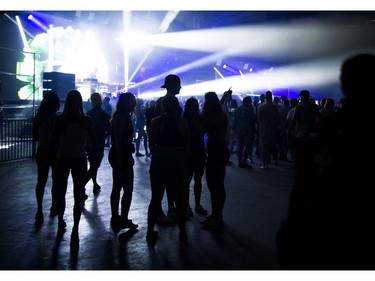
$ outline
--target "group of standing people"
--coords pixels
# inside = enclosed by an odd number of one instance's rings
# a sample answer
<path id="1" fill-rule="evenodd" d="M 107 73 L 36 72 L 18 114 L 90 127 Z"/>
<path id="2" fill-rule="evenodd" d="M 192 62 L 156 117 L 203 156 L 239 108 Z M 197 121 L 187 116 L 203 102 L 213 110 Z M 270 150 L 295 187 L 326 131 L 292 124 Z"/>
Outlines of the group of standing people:
<path id="1" fill-rule="evenodd" d="M 202 223 L 202 227 L 217 227 L 221 225 L 223 220 L 223 210 L 226 197 L 224 182 L 226 166 L 229 156 L 229 150 L 225 143 L 225 137 L 228 121 L 217 94 L 213 92 L 205 93 L 205 100 L 202 114 L 199 113 L 198 101 L 192 97 L 186 102 L 184 111 L 180 106 L 177 97 L 181 88 L 181 82 L 179 77 L 175 75 L 168 75 L 162 88 L 166 88 L 167 92 L 165 96 L 156 102 L 155 107 L 161 114 L 151 120 L 148 131 L 149 135 L 149 144 L 152 157 L 150 168 L 150 175 L 152 195 L 148 211 L 148 228 L 146 240 L 151 244 L 155 244 L 160 234 L 154 229 L 157 219 L 162 213 L 161 203 L 165 189 L 169 198 L 169 205 L 175 204 L 177 221 L 180 230 L 179 237 L 181 242 L 186 243 L 188 239 L 185 228 L 186 215 L 190 212 L 189 199 L 190 182 L 194 178 L 195 211 L 201 214 L 207 214 L 207 210 L 200 205 L 200 199 L 202 188 L 201 180 L 206 168 L 207 185 L 211 195 L 211 201 L 212 213 Z M 204 133 L 208 137 L 205 151 Z"/>
<path id="2" fill-rule="evenodd" d="M 71 246 L 79 246 L 79 224 L 84 203 L 87 198 L 85 187 L 89 181 L 93 180 L 93 194 L 99 193 L 101 188 L 97 181 L 97 173 L 104 155 L 106 141 L 109 135 L 112 143 L 107 157 L 112 168 L 111 217 L 110 224 L 114 231 L 126 228 L 134 229 L 138 227 L 128 216 L 131 204 L 134 185 L 133 154 L 138 151 L 134 145 L 134 127 L 132 119 L 137 103 L 136 97 L 130 92 L 122 93 L 119 97 L 113 117 L 102 109 L 102 100 L 100 94 L 94 92 L 90 98 L 92 109 L 84 113 L 81 94 L 75 89 L 67 94 L 63 111 L 59 115 L 60 101 L 58 95 L 51 91 L 45 95 L 35 118 L 33 129 L 34 141 L 38 142 L 36 157 L 38 172 L 38 179 L 36 187 L 37 209 L 35 224 L 39 226 L 43 223 L 43 198 L 50 168 L 52 172 L 52 204 L 49 215 L 58 217 L 58 231 L 63 232 L 67 226 L 64 219 L 65 207 L 65 198 L 70 172 L 73 180 L 74 205 L 73 212 L 74 223 L 71 235 Z M 190 183 L 194 178 L 194 190 L 195 212 L 208 216 L 208 212 L 200 203 L 202 188 L 202 178 L 206 169 L 207 186 L 211 194 L 212 213 L 202 223 L 203 227 L 217 227 L 223 223 L 223 211 L 226 195 L 224 184 L 226 165 L 229 158 L 229 150 L 225 143 L 225 138 L 228 122 L 217 94 L 213 92 L 206 93 L 203 113 L 199 112 L 198 100 L 192 97 L 182 109 L 176 96 L 181 88 L 180 78 L 175 75 L 168 75 L 162 88 L 166 88 L 167 94 L 154 105 L 161 111 L 148 124 L 147 129 L 151 159 L 150 169 L 151 197 L 147 218 L 148 229 L 146 239 L 148 243 L 154 244 L 159 236 L 154 227 L 158 218 L 163 212 L 161 205 L 165 190 L 168 190 L 169 201 L 175 207 L 181 242 L 188 242 L 185 227 L 186 216 L 192 211 L 189 203 Z M 207 134 L 207 145 L 204 141 Z"/>
<path id="3" fill-rule="evenodd" d="M 346 59 L 342 66 L 340 78 L 345 100 L 345 106 L 327 115 L 309 128 L 302 127 L 295 158 L 296 171 L 287 214 L 276 237 L 279 266 L 289 269 L 373 269 L 375 263 L 373 254 L 375 247 L 372 221 L 374 217 L 374 192 L 369 183 L 372 179 L 372 166 L 364 163 L 364 158 L 372 156 L 374 139 L 371 130 L 358 132 L 360 123 L 371 120 L 371 103 L 363 103 L 361 96 L 374 92 L 372 69 L 375 65 L 375 55 L 362 54 Z M 161 203 L 165 188 L 169 185 L 176 208 L 180 242 L 186 243 L 188 239 L 185 228 L 188 186 L 194 174 L 199 181 L 204 166 L 193 168 L 192 163 L 203 165 L 203 135 L 207 135 L 205 167 L 207 185 L 211 195 L 212 212 L 202 224 L 206 227 L 220 226 L 223 221 L 223 210 L 226 198 L 224 182 L 229 153 L 226 137 L 228 118 L 222 109 L 223 99 L 231 95 L 227 91 L 221 101 L 215 92 L 206 93 L 202 115 L 197 113 L 197 102 L 192 98 L 186 103 L 184 115 L 176 97 L 181 88 L 179 76 L 168 75 L 162 87 L 167 89 L 167 95 L 160 100 L 162 108 L 161 114 L 149 123 L 149 145 L 152 156 L 150 165 L 151 197 L 147 218 L 148 227 L 146 241 L 154 245 L 160 235 L 154 229 L 157 217 L 162 212 Z M 78 229 L 85 198 L 85 186 L 88 180 L 93 179 L 96 190 L 100 190 L 95 183 L 95 169 L 88 173 L 87 158 L 94 169 L 101 154 L 93 157 L 95 148 L 103 148 L 103 138 L 96 137 L 92 118 L 84 113 L 81 94 L 75 89 L 67 94 L 63 113 L 58 115 L 60 101 L 56 93 L 50 92 L 44 96 L 34 121 L 33 137 L 39 144 L 36 155 L 38 174 L 36 187 L 37 209 L 35 224 L 43 224 L 43 197 L 50 168 L 52 172 L 52 205 L 49 213 L 58 216 L 58 230 L 63 231 L 66 226 L 64 218 L 67 183 L 70 172 L 73 178 L 74 208 L 73 213 L 74 223 L 71 235 L 71 246 L 78 246 L 79 240 Z M 134 159 L 133 129 L 131 119 L 136 103 L 134 95 L 128 92 L 120 95 L 111 123 L 111 135 L 112 145 L 109 155 L 109 161 L 113 169 L 113 184 L 111 196 L 112 228 L 134 228 L 138 227 L 128 217 L 132 198 L 134 174 Z M 309 111 L 301 105 L 297 108 L 291 120 L 292 124 L 300 119 L 315 120 L 315 111 Z M 205 211 L 199 201 L 201 189 L 197 183 L 196 210 Z M 260 131 L 260 143 L 269 143 L 268 135 Z M 270 151 L 263 151 L 263 164 L 267 166 Z M 272 93 L 266 93 L 266 100 L 271 104 Z M 308 97 L 308 93 L 301 91 L 301 100 Z M 267 107 L 260 107 L 258 114 L 264 114 Z M 120 190 L 124 191 L 119 212 Z"/>
<path id="4" fill-rule="evenodd" d="M 35 223 L 38 227 L 44 222 L 43 207 L 43 198 L 50 169 L 52 173 L 52 205 L 50 211 L 51 216 L 58 215 L 58 232 L 62 233 L 66 227 L 66 223 L 64 219 L 65 207 L 65 197 L 67 190 L 69 174 L 72 174 L 74 201 L 73 213 L 74 223 L 71 235 L 71 246 L 79 246 L 79 235 L 78 230 L 81 215 L 86 198 L 85 187 L 89 180 L 93 179 L 93 191 L 95 195 L 102 190 L 97 181 L 97 173 L 104 155 L 104 149 L 107 136 L 111 135 L 113 150 L 116 149 L 116 160 L 113 166 L 113 182 L 111 198 L 111 209 L 112 213 L 111 224 L 112 228 L 137 228 L 127 217 L 130 206 L 133 185 L 132 158 L 133 149 L 127 147 L 132 145 L 132 125 L 128 123 L 135 106 L 135 97 L 130 93 L 122 94 L 117 105 L 113 118 L 101 108 L 102 102 L 100 94 L 94 93 L 90 97 L 92 108 L 85 114 L 83 108 L 82 96 L 78 90 L 72 90 L 66 96 L 64 108 L 61 114 L 57 114 L 60 107 L 60 100 L 57 94 L 51 91 L 45 94 L 35 118 L 33 126 L 33 139 L 38 142 L 36 157 L 38 176 L 36 188 L 37 208 Z M 125 192 L 121 201 L 122 210 L 120 216 L 118 209 L 121 187 Z M 91 168 L 87 168 L 89 162 Z"/>
<path id="5" fill-rule="evenodd" d="M 237 143 L 237 149 L 238 167 L 243 168 L 252 168 L 254 149 L 256 147 L 255 153 L 261 161 L 260 169 L 267 170 L 272 158 L 277 165 L 279 160 L 288 160 L 289 152 L 292 160 L 294 160 L 294 151 L 298 141 L 319 119 L 334 111 L 334 103 L 333 99 L 327 99 L 326 105 L 320 109 L 310 95 L 309 90 L 302 90 L 300 93 L 300 99 L 293 98 L 289 100 L 285 95 L 280 97 L 274 96 L 270 90 L 260 96 L 260 104 L 257 97 L 245 96 L 242 101 L 241 105 L 233 110 L 230 143 L 227 145 L 233 150 L 233 141 Z"/>
<path id="6" fill-rule="evenodd" d="M 95 147 L 96 143 L 94 128 L 91 118 L 85 115 L 83 111 L 82 100 L 81 94 L 74 89 L 67 94 L 63 112 L 59 116 L 57 113 L 60 107 L 60 100 L 57 94 L 53 92 L 47 93 L 44 97 L 34 121 L 33 130 L 33 139 L 39 143 L 36 154 L 36 159 L 38 171 L 38 177 L 35 190 L 37 201 L 37 211 L 35 219 L 36 225 L 40 225 L 44 222 L 43 207 L 43 200 L 45 188 L 50 168 L 52 175 L 52 186 L 51 190 L 52 198 L 52 203 L 49 214 L 53 216 L 58 215 L 58 231 L 62 232 L 66 226 L 64 219 L 65 205 L 65 196 L 67 189 L 68 177 L 71 171 L 74 185 L 74 208 L 73 212 L 74 222 L 71 238 L 72 245 L 76 245 L 79 241 L 78 232 L 78 228 L 85 198 L 85 189 L 86 179 L 83 175 L 87 175 L 87 154 L 86 149 L 91 149 Z M 86 146 L 88 140 L 90 141 L 91 147 Z"/>
<path id="7" fill-rule="evenodd" d="M 375 65 L 375 56 L 371 54 L 360 54 L 347 58 L 342 65 L 340 75 L 340 80 L 345 102 L 344 106 L 319 119 L 313 126 L 301 133 L 296 150 L 295 162 L 296 170 L 292 190 L 290 194 L 287 215 L 283 221 L 277 235 L 277 249 L 279 265 L 284 269 L 321 270 L 373 270 L 375 266 L 375 259 L 373 253 L 375 248 L 374 231 L 372 224 L 375 212 L 373 201 L 374 195 L 374 190 L 371 186 L 373 169 L 372 165 L 364 164 L 364 159 L 371 159 L 374 154 L 374 136 L 371 130 L 364 130 L 360 128 L 369 128 L 372 114 L 372 104 L 364 101 L 366 97 L 374 93 L 374 74 L 372 70 Z M 301 105 L 300 113 L 307 120 L 311 117 Z"/>

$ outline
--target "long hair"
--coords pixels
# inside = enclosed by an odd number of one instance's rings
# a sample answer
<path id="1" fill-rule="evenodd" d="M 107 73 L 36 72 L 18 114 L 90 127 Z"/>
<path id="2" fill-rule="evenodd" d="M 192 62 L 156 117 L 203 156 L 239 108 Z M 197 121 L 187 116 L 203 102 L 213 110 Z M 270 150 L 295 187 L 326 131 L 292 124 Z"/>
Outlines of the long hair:
<path id="1" fill-rule="evenodd" d="M 205 116 L 215 113 L 222 112 L 222 107 L 217 95 L 215 92 L 207 92 L 205 95 L 205 100 L 203 108 L 203 112 Z"/>
<path id="2" fill-rule="evenodd" d="M 114 114 L 115 115 L 119 114 L 123 114 L 127 115 L 134 112 L 134 108 L 130 109 L 129 106 L 130 101 L 136 98 L 135 97 L 131 92 L 124 92 L 126 93 L 121 93 L 117 102 L 116 106 L 116 110 Z"/>
<path id="3" fill-rule="evenodd" d="M 184 109 L 183 116 L 185 118 L 189 118 L 193 116 L 198 116 L 199 114 L 199 104 L 197 99 L 193 97 L 190 98 L 186 100 Z"/>
<path id="4" fill-rule="evenodd" d="M 55 92 L 51 91 L 48 91 L 44 96 L 41 102 L 37 113 L 40 114 L 52 114 L 57 112 L 60 108 L 60 100 L 58 96 Z"/>
<path id="5" fill-rule="evenodd" d="M 82 97 L 79 91 L 75 90 L 70 90 L 72 91 L 69 91 L 66 97 L 65 104 L 63 112 L 63 114 L 72 115 L 84 115 L 83 104 Z"/>

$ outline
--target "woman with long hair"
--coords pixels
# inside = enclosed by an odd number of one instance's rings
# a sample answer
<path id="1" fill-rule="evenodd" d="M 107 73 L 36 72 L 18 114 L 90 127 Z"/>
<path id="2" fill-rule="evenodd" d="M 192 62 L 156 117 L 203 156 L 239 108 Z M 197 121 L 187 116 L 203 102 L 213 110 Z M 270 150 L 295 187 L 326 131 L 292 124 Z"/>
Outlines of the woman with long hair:
<path id="1" fill-rule="evenodd" d="M 133 140 L 134 130 L 132 122 L 132 117 L 136 103 L 136 98 L 131 92 L 121 93 L 111 123 L 111 137 L 112 145 L 109 154 L 109 161 L 112 167 L 112 174 L 113 182 L 110 200 L 111 204 L 111 212 L 112 216 L 110 221 L 112 229 L 115 231 L 125 228 L 135 229 L 139 226 L 133 223 L 128 217 L 131 203 L 134 183 L 134 160 L 132 155 L 135 151 Z M 119 213 L 119 206 L 121 189 L 123 193 L 121 200 L 121 216 Z"/>
<path id="2" fill-rule="evenodd" d="M 35 224 L 38 226 L 42 224 L 44 220 L 43 207 L 43 200 L 45 191 L 45 187 L 48 179 L 49 171 L 51 168 L 52 177 L 53 179 L 55 172 L 54 166 L 55 162 L 55 158 L 49 153 L 54 123 L 59 109 L 60 109 L 60 100 L 58 96 L 55 92 L 47 92 L 44 96 L 41 102 L 33 123 L 32 136 L 33 134 L 33 141 L 38 143 L 37 150 L 35 155 L 37 167 L 37 183 L 35 188 L 35 192 L 37 203 L 37 212 L 35 218 Z M 57 207 L 56 203 L 57 198 L 55 184 L 56 183 L 52 182 L 51 194 L 52 200 L 50 211 L 50 215 L 53 216 L 57 214 Z"/>
<path id="3" fill-rule="evenodd" d="M 214 92 L 207 92 L 205 95 L 205 99 L 203 109 L 204 121 L 202 127 L 203 131 L 207 134 L 207 150 L 206 173 L 206 179 L 208 188 L 211 194 L 211 204 L 212 210 L 211 215 L 207 217 L 205 221 L 201 222 L 203 227 L 216 227 L 221 226 L 223 219 L 223 210 L 226 197 L 224 182 L 226 171 L 226 166 L 229 160 L 229 150 L 226 144 L 225 139 L 228 122 L 227 115 L 223 112 L 221 103 L 216 93 Z"/>
<path id="4" fill-rule="evenodd" d="M 71 90 L 66 97 L 64 109 L 61 115 L 57 116 L 54 127 L 52 142 L 56 151 L 56 175 L 55 180 L 58 193 L 58 229 L 60 233 L 65 230 L 66 224 L 64 220 L 65 205 L 66 207 L 65 197 L 67 189 L 69 173 L 71 173 L 73 181 L 74 204 L 73 211 L 74 224 L 72 229 L 71 238 L 71 246 L 79 246 L 79 236 L 78 229 L 85 198 L 85 189 L 87 170 L 87 144 L 95 145 L 96 139 L 92 119 L 84 114 L 83 107 L 82 97 L 79 91 L 75 90 Z"/>
<path id="5" fill-rule="evenodd" d="M 192 217 L 192 211 L 189 203 L 190 185 L 191 182 L 194 178 L 194 192 L 195 212 L 202 215 L 207 215 L 207 210 L 202 207 L 201 202 L 202 184 L 202 180 L 204 173 L 206 161 L 206 154 L 204 137 L 204 133 L 194 133 L 199 129 L 203 122 L 203 117 L 199 110 L 199 104 L 197 98 L 191 97 L 186 101 L 183 114 L 183 118 L 187 121 L 191 135 L 191 141 L 190 150 L 188 154 L 188 164 L 186 184 L 187 213 L 187 214 Z"/>

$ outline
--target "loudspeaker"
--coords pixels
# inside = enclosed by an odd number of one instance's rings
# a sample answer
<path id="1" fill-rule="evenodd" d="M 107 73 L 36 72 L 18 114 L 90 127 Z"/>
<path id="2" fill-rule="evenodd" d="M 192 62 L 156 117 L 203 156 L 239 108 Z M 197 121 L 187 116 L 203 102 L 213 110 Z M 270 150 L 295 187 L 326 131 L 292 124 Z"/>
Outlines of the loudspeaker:
<path id="1" fill-rule="evenodd" d="M 61 100 L 65 100 L 67 93 L 71 90 L 77 89 L 75 87 L 75 74 L 71 74 L 58 72 L 44 72 L 43 75 L 43 94 L 44 94 L 49 91 L 51 91 L 56 92 L 59 97 Z"/>

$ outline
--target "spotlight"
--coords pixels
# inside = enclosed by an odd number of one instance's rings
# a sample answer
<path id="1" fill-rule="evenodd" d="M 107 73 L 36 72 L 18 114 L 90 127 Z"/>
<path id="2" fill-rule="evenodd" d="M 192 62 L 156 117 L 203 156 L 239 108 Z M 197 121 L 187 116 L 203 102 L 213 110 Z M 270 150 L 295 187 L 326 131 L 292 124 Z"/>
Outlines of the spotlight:
<path id="1" fill-rule="evenodd" d="M 228 71 L 233 74 L 238 74 L 238 71 L 234 68 L 226 64 L 225 63 L 222 67 Z"/>
<path id="2" fill-rule="evenodd" d="M 225 78 L 216 67 L 213 67 L 215 71 L 221 78 L 225 80 Z M 223 68 L 225 68 L 224 66 Z"/>
<path id="3" fill-rule="evenodd" d="M 48 29 L 42 22 L 41 20 L 36 18 L 33 14 L 29 14 L 29 16 L 27 18 L 37 26 L 43 30 L 43 31 L 47 31 Z"/>

